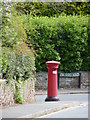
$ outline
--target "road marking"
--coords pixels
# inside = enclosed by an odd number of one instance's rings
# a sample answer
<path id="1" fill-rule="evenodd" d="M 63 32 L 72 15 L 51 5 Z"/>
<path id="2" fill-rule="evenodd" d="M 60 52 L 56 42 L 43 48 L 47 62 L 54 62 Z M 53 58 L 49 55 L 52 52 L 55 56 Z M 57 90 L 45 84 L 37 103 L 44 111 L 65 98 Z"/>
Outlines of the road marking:
<path id="1" fill-rule="evenodd" d="M 73 110 L 78 108 L 82 108 L 87 106 L 88 108 L 88 104 L 86 103 L 83 104 L 82 102 L 80 105 L 76 106 L 72 106 L 68 108 L 62 109 L 59 111 L 53 111 L 53 113 L 51 113 L 38 117 L 39 118 L 44 118 L 49 115 L 54 115 L 52 114 L 64 112 L 69 110 Z"/>

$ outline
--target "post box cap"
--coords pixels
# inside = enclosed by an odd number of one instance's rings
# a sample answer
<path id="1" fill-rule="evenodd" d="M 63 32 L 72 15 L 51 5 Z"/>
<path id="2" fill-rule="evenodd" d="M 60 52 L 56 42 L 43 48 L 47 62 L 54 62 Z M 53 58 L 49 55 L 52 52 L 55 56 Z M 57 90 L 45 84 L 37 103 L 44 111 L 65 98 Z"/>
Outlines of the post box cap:
<path id="1" fill-rule="evenodd" d="M 54 61 L 47 61 L 46 64 L 47 64 L 51 63 L 60 64 L 60 62 Z"/>

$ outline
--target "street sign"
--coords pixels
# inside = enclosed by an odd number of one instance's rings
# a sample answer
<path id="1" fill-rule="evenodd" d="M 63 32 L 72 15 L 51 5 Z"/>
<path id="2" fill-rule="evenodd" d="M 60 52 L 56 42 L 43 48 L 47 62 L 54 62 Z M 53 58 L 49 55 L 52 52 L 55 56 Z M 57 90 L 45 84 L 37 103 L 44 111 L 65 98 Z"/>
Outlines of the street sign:
<path id="1" fill-rule="evenodd" d="M 58 73 L 58 90 L 59 88 L 60 78 L 69 78 L 78 77 L 78 88 L 82 87 L 81 86 L 81 73 L 76 72 L 74 73 L 75 72 L 71 73 L 65 73 L 62 72 Z"/>
<path id="2" fill-rule="evenodd" d="M 60 73 L 60 76 L 63 77 L 78 77 L 79 75 L 79 73 Z"/>

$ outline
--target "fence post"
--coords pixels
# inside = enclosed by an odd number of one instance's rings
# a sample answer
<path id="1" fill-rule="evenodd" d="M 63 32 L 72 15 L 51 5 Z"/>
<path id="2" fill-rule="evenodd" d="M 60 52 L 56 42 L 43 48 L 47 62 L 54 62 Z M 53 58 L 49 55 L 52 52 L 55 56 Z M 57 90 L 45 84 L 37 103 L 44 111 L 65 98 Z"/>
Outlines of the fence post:
<path id="1" fill-rule="evenodd" d="M 78 84 L 78 88 L 81 88 L 81 73 L 79 73 L 79 79 Z"/>

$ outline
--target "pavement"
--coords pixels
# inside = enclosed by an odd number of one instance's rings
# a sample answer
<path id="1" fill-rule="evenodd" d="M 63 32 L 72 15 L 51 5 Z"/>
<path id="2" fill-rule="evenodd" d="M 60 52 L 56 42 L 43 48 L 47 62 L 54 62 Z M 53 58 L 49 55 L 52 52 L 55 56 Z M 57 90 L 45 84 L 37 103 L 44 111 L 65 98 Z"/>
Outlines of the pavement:
<path id="1" fill-rule="evenodd" d="M 37 91 L 36 94 L 35 99 L 36 97 L 36 102 L 31 104 L 17 104 L 13 106 L 9 107 L 4 107 L 2 110 L 2 118 L 38 118 L 44 115 L 49 114 L 54 112 L 63 110 L 71 107 L 71 108 L 73 107 L 84 106 L 88 104 L 88 89 L 70 89 L 66 90 L 60 89 L 58 92 L 58 96 L 60 100 L 61 101 L 53 102 L 45 102 L 45 98 L 47 97 L 47 92 L 45 91 Z M 82 99 L 82 95 L 83 93 L 84 97 Z"/>
<path id="2" fill-rule="evenodd" d="M 58 94 L 78 94 L 82 93 L 80 94 L 86 93 L 90 93 L 89 89 L 88 88 L 82 89 L 78 88 L 74 89 L 76 88 L 72 88 L 64 89 L 62 88 L 58 90 Z M 46 95 L 47 93 L 47 91 L 42 90 L 44 91 L 40 90 L 38 91 L 36 91 L 36 95 Z"/>

